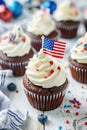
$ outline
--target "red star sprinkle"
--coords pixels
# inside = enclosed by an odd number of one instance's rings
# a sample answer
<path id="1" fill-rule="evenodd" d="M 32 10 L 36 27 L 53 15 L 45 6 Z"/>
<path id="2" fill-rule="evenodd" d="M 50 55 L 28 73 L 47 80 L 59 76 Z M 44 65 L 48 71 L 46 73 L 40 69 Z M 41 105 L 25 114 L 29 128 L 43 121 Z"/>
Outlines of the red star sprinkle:
<path id="1" fill-rule="evenodd" d="M 79 106 L 76 104 L 74 104 L 73 107 L 77 108 Z"/>
<path id="2" fill-rule="evenodd" d="M 83 123 L 87 126 L 87 122 Z"/>
<path id="3" fill-rule="evenodd" d="M 53 61 L 49 61 L 50 65 L 53 65 Z"/>
<path id="4" fill-rule="evenodd" d="M 26 41 L 26 37 L 24 36 L 22 36 L 21 39 L 24 43 Z"/>
<path id="5" fill-rule="evenodd" d="M 54 71 L 53 68 L 52 70 L 50 70 L 51 75 Z"/>
<path id="6" fill-rule="evenodd" d="M 17 90 L 14 92 L 19 93 L 19 91 Z"/>
<path id="7" fill-rule="evenodd" d="M 59 65 L 57 68 L 59 71 L 61 69 Z"/>
<path id="8" fill-rule="evenodd" d="M 66 110 L 66 113 L 70 113 L 70 110 Z"/>
<path id="9" fill-rule="evenodd" d="M 66 120 L 66 124 L 69 124 L 70 123 L 69 120 Z"/>
<path id="10" fill-rule="evenodd" d="M 79 112 L 76 112 L 75 115 L 78 116 L 79 114 Z"/>
<path id="11" fill-rule="evenodd" d="M 87 48 L 84 48 L 84 51 L 87 51 Z"/>
<path id="12" fill-rule="evenodd" d="M 11 43 L 14 45 L 14 42 Z"/>
<path id="13" fill-rule="evenodd" d="M 45 80 L 47 77 L 48 76 L 44 76 Z"/>
<path id="14" fill-rule="evenodd" d="M 7 36 L 2 39 L 6 40 L 8 37 Z"/>

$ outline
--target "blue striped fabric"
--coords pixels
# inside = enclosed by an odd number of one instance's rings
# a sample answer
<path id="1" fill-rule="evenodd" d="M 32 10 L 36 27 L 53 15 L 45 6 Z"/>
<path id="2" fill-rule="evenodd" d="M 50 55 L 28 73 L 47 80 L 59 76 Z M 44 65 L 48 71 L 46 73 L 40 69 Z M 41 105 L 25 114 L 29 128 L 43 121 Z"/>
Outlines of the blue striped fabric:
<path id="1" fill-rule="evenodd" d="M 2 93 L 2 91 L 0 91 L 0 130 L 21 130 L 20 126 L 23 124 L 27 117 L 28 116 L 28 112 L 25 110 L 19 110 L 17 106 L 13 103 L 11 101 L 7 96 Z"/>
<path id="2" fill-rule="evenodd" d="M 20 116 L 10 110 L 8 110 L 7 114 L 11 116 L 11 118 L 12 118 L 20 124 L 22 124 L 23 123 L 23 119 L 20 117 L 18 117 Z"/>
<path id="3" fill-rule="evenodd" d="M 0 70 L 0 90 L 2 88 L 5 82 L 5 78 L 8 77 L 12 77 L 13 75 L 13 71 L 9 69 L 7 70 Z"/>

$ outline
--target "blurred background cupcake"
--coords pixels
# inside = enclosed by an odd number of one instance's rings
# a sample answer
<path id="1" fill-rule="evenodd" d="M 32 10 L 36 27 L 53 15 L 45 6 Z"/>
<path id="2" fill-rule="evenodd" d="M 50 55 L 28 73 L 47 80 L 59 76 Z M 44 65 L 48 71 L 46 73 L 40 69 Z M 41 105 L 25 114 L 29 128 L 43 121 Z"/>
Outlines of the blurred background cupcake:
<path id="1" fill-rule="evenodd" d="M 5 34 L 4 34 L 0 40 L 0 65 L 2 69 L 10 69 L 12 70 L 14 75 L 16 76 L 20 76 L 24 74 L 25 70 L 25 66 L 26 66 L 28 62 L 30 57 L 32 57 L 34 53 L 34 49 L 32 48 L 30 38 L 25 34 L 20 26 L 15 25 L 15 26 L 12 31 L 8 32 Z"/>
<path id="2" fill-rule="evenodd" d="M 69 58 L 69 64 L 72 76 L 74 79 L 82 83 L 87 83 L 87 33 L 79 39 L 77 43 L 73 48 L 71 51 Z"/>
<path id="3" fill-rule="evenodd" d="M 25 90 L 26 95 L 31 105 L 37 109 L 45 111 L 52 110 L 56 108 L 61 105 L 62 101 L 63 103 L 63 99 L 65 95 L 65 93 L 67 88 L 68 80 L 64 71 L 62 64 L 57 61 L 56 58 L 53 57 L 47 54 L 44 54 L 43 49 L 41 49 L 39 53 L 35 54 L 30 60 L 27 67 L 26 68 L 25 74 L 23 78 L 23 82 Z"/>
<path id="4" fill-rule="evenodd" d="M 48 38 L 51 39 L 57 39 L 58 37 L 59 35 L 60 37 L 60 31 L 56 28 L 56 24 L 55 23 L 52 19 L 49 12 L 49 9 L 45 9 L 44 7 L 44 9 L 36 11 L 33 15 L 32 20 L 29 22 L 28 27 L 28 34 L 31 39 L 31 43 L 34 48 L 38 51 L 39 51 L 42 45 L 41 43 L 41 39 L 42 35 L 43 35 Z"/>
<path id="5" fill-rule="evenodd" d="M 54 12 L 53 17 L 56 22 L 57 28 L 61 30 L 62 36 L 64 38 L 75 38 L 77 34 L 77 30 L 79 26 L 80 22 L 80 13 L 76 5 L 76 3 L 70 0 L 66 0 L 61 3 L 60 4 L 58 7 L 58 9 Z"/>
<path id="6" fill-rule="evenodd" d="M 82 11 L 83 21 L 84 25 L 87 32 L 87 7 L 86 7 L 85 8 L 84 7 Z"/>

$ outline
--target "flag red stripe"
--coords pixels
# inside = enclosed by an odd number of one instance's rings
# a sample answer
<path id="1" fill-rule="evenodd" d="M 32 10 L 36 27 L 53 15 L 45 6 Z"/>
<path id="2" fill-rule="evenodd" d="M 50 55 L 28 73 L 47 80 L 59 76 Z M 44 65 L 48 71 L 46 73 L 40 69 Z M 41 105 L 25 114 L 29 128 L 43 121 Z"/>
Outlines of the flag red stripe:
<path id="1" fill-rule="evenodd" d="M 57 41 L 59 40 L 54 40 L 54 42 L 58 42 L 59 43 L 67 45 L 66 44 L 65 42 Z"/>
<path id="2" fill-rule="evenodd" d="M 54 51 L 60 52 L 64 52 L 64 49 L 60 49 L 54 48 Z"/>
<path id="3" fill-rule="evenodd" d="M 45 53 L 46 51 L 50 54 L 56 55 L 60 55 L 63 56 L 64 54 L 64 53 L 52 51 L 45 49 L 44 50 Z"/>
<path id="4" fill-rule="evenodd" d="M 53 51 L 46 49 L 44 49 L 44 51 L 48 51 L 50 53 L 57 54 L 55 55 L 59 54 L 64 55 L 64 53 L 56 51 L 51 50 Z"/>
<path id="5" fill-rule="evenodd" d="M 58 49 L 65 50 L 65 48 L 57 47 L 54 46 L 55 49 Z"/>
<path id="6" fill-rule="evenodd" d="M 54 46 L 59 47 L 59 46 L 65 48 L 66 46 L 58 44 L 54 44 Z"/>
<path id="7" fill-rule="evenodd" d="M 56 45 L 65 46 L 67 45 L 65 43 L 55 42 L 54 42 Z"/>
<path id="8" fill-rule="evenodd" d="M 54 49 L 55 52 L 59 52 L 64 53 L 64 50 L 58 49 Z"/>
<path id="9" fill-rule="evenodd" d="M 48 54 L 56 58 L 63 58 L 63 56 L 55 55 L 51 54 L 46 51 L 43 53 Z"/>

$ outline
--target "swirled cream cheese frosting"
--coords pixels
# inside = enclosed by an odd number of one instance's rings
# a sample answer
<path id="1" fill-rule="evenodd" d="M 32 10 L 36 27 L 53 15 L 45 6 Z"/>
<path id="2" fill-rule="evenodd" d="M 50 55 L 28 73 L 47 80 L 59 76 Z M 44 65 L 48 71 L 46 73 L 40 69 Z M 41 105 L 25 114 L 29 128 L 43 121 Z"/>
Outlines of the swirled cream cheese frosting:
<path id="1" fill-rule="evenodd" d="M 55 23 L 52 19 L 50 15 L 51 14 L 46 14 L 44 11 L 40 10 L 38 10 L 33 16 L 31 21 L 28 25 L 28 31 L 32 33 L 32 34 L 39 35 L 43 35 L 47 36 L 48 35 L 56 29 L 56 27 Z"/>
<path id="2" fill-rule="evenodd" d="M 26 68 L 26 72 L 25 72 L 30 81 L 34 84 L 38 86 L 42 86 L 44 88 L 51 88 L 55 86 L 57 87 L 65 83 L 66 79 L 66 75 L 64 71 L 63 67 L 60 62 L 59 64 L 55 58 L 43 53 L 43 52 L 42 48 L 39 53 L 34 55 L 33 58 L 31 58 L 29 62 L 27 67 Z"/>
<path id="3" fill-rule="evenodd" d="M 65 0 L 67 1 L 62 2 L 59 6 L 57 10 L 54 12 L 53 17 L 54 17 L 56 21 L 71 21 L 69 20 L 74 21 L 79 21 L 80 19 L 80 13 L 77 8 L 74 2 L 73 2 L 69 0 Z"/>
<path id="4" fill-rule="evenodd" d="M 79 39 L 77 43 L 78 44 L 74 44 L 76 45 L 74 46 L 72 50 L 71 48 L 71 58 L 76 60 L 78 63 L 82 63 L 87 64 L 87 33 Z"/>
<path id="5" fill-rule="evenodd" d="M 2 37 L 0 41 L 0 50 L 9 57 L 24 56 L 22 55 L 28 54 L 31 48 L 31 42 L 29 37 L 25 34 L 20 26 L 17 25 L 16 24 L 11 32 L 9 32 Z"/>

